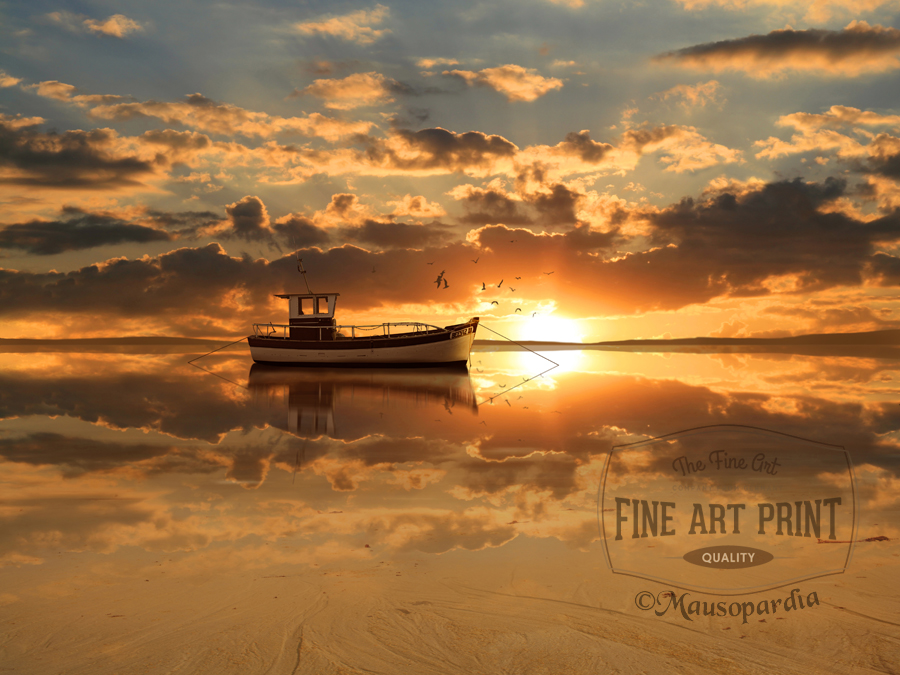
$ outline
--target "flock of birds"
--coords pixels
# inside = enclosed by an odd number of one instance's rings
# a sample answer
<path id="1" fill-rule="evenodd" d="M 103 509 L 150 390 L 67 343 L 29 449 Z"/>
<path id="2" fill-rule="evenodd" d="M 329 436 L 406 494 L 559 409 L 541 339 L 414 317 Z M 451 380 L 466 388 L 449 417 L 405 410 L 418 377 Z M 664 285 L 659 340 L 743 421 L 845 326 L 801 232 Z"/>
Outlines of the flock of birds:
<path id="1" fill-rule="evenodd" d="M 446 270 L 442 270 L 435 280 L 436 289 L 445 289 L 449 288 L 449 284 L 445 276 Z M 506 279 L 502 279 L 496 286 L 497 290 L 501 288 Z M 481 292 L 488 290 L 486 282 L 482 282 Z M 509 285 L 506 287 L 512 292 L 516 292 L 517 289 Z M 499 306 L 499 301 L 493 299 L 490 304 Z M 476 264 L 480 261 L 480 256 L 470 261 Z M 543 274 L 548 276 L 554 274 L 555 271 L 543 272 Z M 430 266 L 435 264 L 436 261 L 425 263 Z M 515 312 L 522 312 L 522 308 L 516 308 Z M 515 280 L 520 280 L 523 278 L 516 275 Z M 536 316 L 537 312 L 533 312 L 532 317 Z M 512 244 L 517 240 L 511 240 Z M 373 267 L 373 272 L 375 271 Z"/>

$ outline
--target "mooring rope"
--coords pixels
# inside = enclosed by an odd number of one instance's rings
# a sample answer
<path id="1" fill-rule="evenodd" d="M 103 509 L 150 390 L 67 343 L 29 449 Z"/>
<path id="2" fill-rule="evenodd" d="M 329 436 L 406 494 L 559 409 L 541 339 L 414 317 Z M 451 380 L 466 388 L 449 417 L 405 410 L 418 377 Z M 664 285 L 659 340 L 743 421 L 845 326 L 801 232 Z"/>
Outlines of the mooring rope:
<path id="1" fill-rule="evenodd" d="M 219 374 L 204 368 L 194 363 L 194 362 L 199 360 L 216 352 L 239 343 L 247 339 L 247 335 L 233 342 L 229 343 L 202 355 L 188 361 L 187 364 L 192 366 L 202 371 L 215 376 L 237 386 L 247 389 L 249 389 L 249 387 L 233 381 Z"/>
<path id="2" fill-rule="evenodd" d="M 479 326 L 524 349 L 550 362 L 552 366 L 532 377 L 528 378 L 496 395 L 489 398 L 485 398 L 481 403 L 476 402 L 476 406 L 487 402 L 492 404 L 494 399 L 507 394 L 511 391 L 522 386 L 528 382 L 539 377 L 559 366 L 560 365 L 542 354 L 538 353 L 524 345 L 515 341 L 483 324 L 479 324 Z M 470 355 L 471 360 L 471 350 Z"/>

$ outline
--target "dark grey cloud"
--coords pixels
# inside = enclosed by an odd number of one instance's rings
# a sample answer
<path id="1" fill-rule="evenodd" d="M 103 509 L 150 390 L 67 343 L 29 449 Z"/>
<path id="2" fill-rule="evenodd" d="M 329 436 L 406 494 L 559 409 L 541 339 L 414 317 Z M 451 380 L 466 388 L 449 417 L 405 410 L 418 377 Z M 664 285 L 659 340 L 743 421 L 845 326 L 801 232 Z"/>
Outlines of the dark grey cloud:
<path id="1" fill-rule="evenodd" d="M 16 438 L 10 437 L 0 439 L 0 455 L 8 461 L 36 465 L 56 465 L 62 468 L 64 476 L 71 477 L 88 472 L 105 471 L 135 464 L 147 459 L 164 456 L 177 450 L 171 446 L 142 443 L 110 442 L 46 432 L 39 432 Z M 207 461 L 205 473 L 221 468 L 221 464 L 214 464 Z M 188 473 L 186 465 L 181 464 L 178 473 Z"/>
<path id="2" fill-rule="evenodd" d="M 896 212 L 870 222 L 861 222 L 841 212 L 823 212 L 819 209 L 846 193 L 846 184 L 844 180 L 830 178 L 821 183 L 807 183 L 799 179 L 769 183 L 757 190 L 743 195 L 725 193 L 700 204 L 688 198 L 649 218 L 655 227 L 654 243 L 664 246 L 675 242 L 677 247 L 646 254 L 653 265 L 663 263 L 664 273 L 684 284 L 701 283 L 710 289 L 735 295 L 755 295 L 768 293 L 762 284 L 769 275 L 797 275 L 799 290 L 812 291 L 840 285 L 859 285 L 866 270 L 874 260 L 876 242 L 900 240 L 900 215 Z"/>
<path id="3" fill-rule="evenodd" d="M 561 184 L 555 184 L 550 187 L 549 193 L 541 192 L 533 193 L 526 196 L 526 201 L 536 209 L 540 215 L 542 224 L 549 227 L 574 224 L 578 221 L 576 211 L 581 194 Z"/>
<path id="4" fill-rule="evenodd" d="M 591 139 L 589 131 L 585 130 L 578 132 L 571 132 L 567 133 L 563 141 L 557 147 L 569 154 L 577 156 L 584 161 L 590 163 L 598 163 L 603 160 L 607 153 L 613 149 L 613 146 L 607 143 L 596 142 Z"/>
<path id="5" fill-rule="evenodd" d="M 210 211 L 197 212 L 193 211 L 177 212 L 168 212 L 150 209 L 143 214 L 143 219 L 151 223 L 156 227 L 167 231 L 180 238 L 193 238 L 198 236 L 200 231 L 214 226 L 223 220 L 220 215 Z"/>
<path id="6" fill-rule="evenodd" d="M 518 149 L 513 143 L 498 135 L 490 135 L 475 131 L 457 133 L 441 128 L 430 128 L 417 131 L 396 128 L 392 134 L 406 145 L 409 152 L 398 153 L 380 139 L 370 138 L 359 138 L 366 146 L 364 153 L 370 161 L 405 171 L 435 169 L 442 169 L 448 171 L 460 171 L 490 166 L 498 159 L 513 157 Z"/>
<path id="7" fill-rule="evenodd" d="M 450 227 L 437 221 L 426 224 L 415 224 L 388 222 L 366 219 L 361 226 L 340 228 L 340 238 L 345 241 L 357 242 L 361 244 L 371 244 L 383 249 L 394 248 L 423 248 L 427 246 L 437 246 L 453 237 L 453 233 Z"/>
<path id="8" fill-rule="evenodd" d="M 854 21 L 842 30 L 827 30 L 821 29 L 795 30 L 791 28 L 776 30 L 764 35 L 752 35 L 740 38 L 696 45 L 658 55 L 653 60 L 716 70 L 727 68 L 744 70 L 753 75 L 765 76 L 784 70 L 819 70 L 830 74 L 853 75 L 869 71 L 881 71 L 900 67 L 900 30 L 891 27 L 871 26 L 863 21 Z"/>
<path id="9" fill-rule="evenodd" d="M 283 245 L 288 246 L 292 249 L 303 248 L 313 246 L 326 246 L 330 241 L 330 236 L 328 232 L 315 224 L 307 217 L 296 214 L 291 214 L 278 220 L 272 227 L 277 237 Z"/>
<path id="10" fill-rule="evenodd" d="M 248 242 L 273 242 L 273 232 L 269 226 L 269 216 L 265 206 L 259 197 L 247 195 L 237 202 L 226 206 L 226 212 L 232 224 L 232 229 L 222 234 L 222 236 L 241 239 Z"/>
<path id="11" fill-rule="evenodd" d="M 114 189 L 141 185 L 140 180 L 156 173 L 157 165 L 137 157 L 116 153 L 117 135 L 106 129 L 68 131 L 61 134 L 55 132 L 41 133 L 30 127 L 16 127 L 0 119 L 0 181 L 0 185 L 60 189 Z"/>
<path id="12" fill-rule="evenodd" d="M 460 218 L 462 223 L 482 225 L 492 224 L 523 225 L 532 223 L 532 219 L 522 212 L 522 202 L 513 199 L 501 191 L 493 189 L 485 189 L 472 187 L 461 201 L 466 211 L 465 215 Z"/>
<path id="13" fill-rule="evenodd" d="M 49 255 L 113 244 L 134 243 L 147 243 L 172 240 L 173 236 L 162 230 L 137 224 L 130 223 L 109 215 L 88 213 L 75 209 L 67 209 L 63 212 L 70 216 L 64 220 L 48 221 L 35 220 L 8 225 L 0 229 L 0 249 L 17 249 L 33 255 Z"/>

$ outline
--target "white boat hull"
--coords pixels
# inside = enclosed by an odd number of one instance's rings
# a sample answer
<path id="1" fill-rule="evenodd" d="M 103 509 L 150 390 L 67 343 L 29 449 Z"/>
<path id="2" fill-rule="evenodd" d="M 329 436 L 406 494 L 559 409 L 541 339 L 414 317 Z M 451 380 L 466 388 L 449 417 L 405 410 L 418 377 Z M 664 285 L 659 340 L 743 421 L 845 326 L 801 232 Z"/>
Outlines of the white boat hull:
<path id="1" fill-rule="evenodd" d="M 253 361 L 260 363 L 295 365 L 333 365 L 348 366 L 383 365 L 458 364 L 467 362 L 474 341 L 476 325 L 461 325 L 441 336 L 430 336 L 420 343 L 409 344 L 409 342 L 422 338 L 398 336 L 394 338 L 370 340 L 360 339 L 342 341 L 338 340 L 327 342 L 306 342 L 274 337 L 253 337 L 248 340 Z"/>

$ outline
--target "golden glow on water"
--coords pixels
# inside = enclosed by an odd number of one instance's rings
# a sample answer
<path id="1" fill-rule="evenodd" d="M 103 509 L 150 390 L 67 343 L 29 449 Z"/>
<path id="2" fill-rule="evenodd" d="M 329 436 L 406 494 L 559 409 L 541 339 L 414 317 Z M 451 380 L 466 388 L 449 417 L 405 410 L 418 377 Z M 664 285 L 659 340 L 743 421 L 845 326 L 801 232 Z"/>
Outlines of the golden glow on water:
<path id="1" fill-rule="evenodd" d="M 6 354 L 0 381 L 4 393 L 0 434 L 4 529 L 0 533 L 4 611 L 35 641 L 47 629 L 61 631 L 99 649 L 97 641 L 144 634 L 177 646 L 184 630 L 204 634 L 204 664 L 238 648 L 216 637 L 217 626 L 240 627 L 262 645 L 275 624 L 304 625 L 304 645 L 312 634 L 329 635 L 343 645 L 347 635 L 403 634 L 399 621 L 416 614 L 415 640 L 432 650 L 431 632 L 445 630 L 445 614 L 460 603 L 481 618 L 453 619 L 481 632 L 535 611 L 532 602 L 562 602 L 546 628 L 585 620 L 604 607 L 607 631 L 662 630 L 665 625 L 633 610 L 634 596 L 649 583 L 613 575 L 606 569 L 597 524 L 597 493 L 610 448 L 708 424 L 748 424 L 853 447 L 860 504 L 859 537 L 888 536 L 891 542 L 858 546 L 854 570 L 884 588 L 896 588 L 898 523 L 895 402 L 882 402 L 885 383 L 899 375 L 894 361 L 869 358 L 816 358 L 793 355 L 640 354 L 580 350 L 544 352 L 560 366 L 535 378 L 551 364 L 528 352 L 473 352 L 470 372 L 253 368 L 244 352 L 216 354 L 200 362 L 215 375 L 185 365 L 195 355 Z M 623 462 L 638 487 L 670 490 L 651 454 L 634 450 Z M 804 479 L 811 493 L 836 489 L 838 473 L 823 465 L 822 473 Z M 862 610 L 849 580 L 828 586 L 831 599 Z M 765 480 L 734 492 L 750 504 L 770 498 Z M 895 602 L 888 599 L 868 603 L 867 612 L 887 617 Z M 718 638 L 726 624 L 698 624 L 697 629 Z M 128 659 L 149 658 L 149 648 L 137 643 Z M 195 624 L 198 605 L 211 617 L 209 626 Z M 849 401 L 839 385 L 853 388 L 857 397 Z M 51 604 L 65 598 L 65 606 L 51 613 Z"/>
<path id="2" fill-rule="evenodd" d="M 524 325 L 518 328 L 518 339 L 525 340 L 580 343 L 583 339 L 585 334 L 581 324 L 578 320 L 563 317 L 552 314 L 535 316 L 526 318 Z"/>

